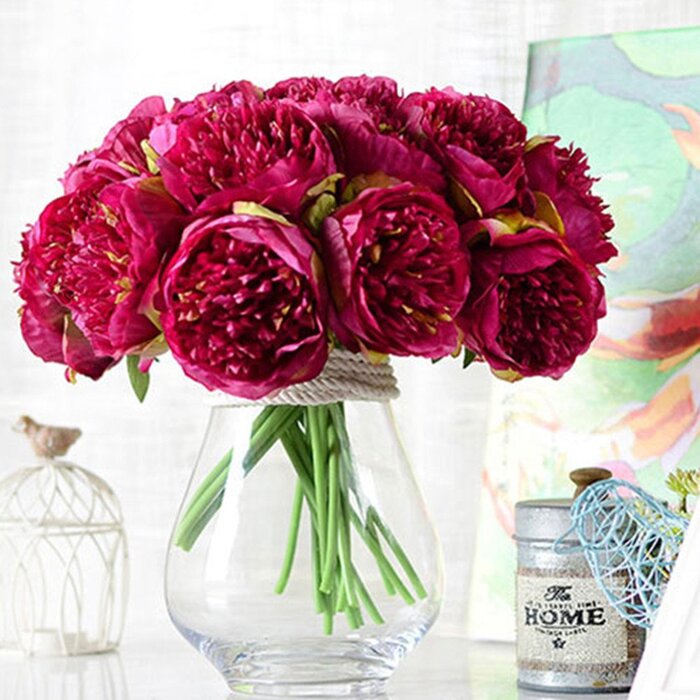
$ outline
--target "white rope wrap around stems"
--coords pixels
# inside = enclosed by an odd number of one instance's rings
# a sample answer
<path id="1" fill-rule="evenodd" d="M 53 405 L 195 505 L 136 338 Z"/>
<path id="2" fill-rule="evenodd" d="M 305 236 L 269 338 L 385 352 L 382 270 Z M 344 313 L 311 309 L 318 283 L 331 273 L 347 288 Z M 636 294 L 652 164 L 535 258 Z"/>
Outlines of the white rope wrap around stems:
<path id="1" fill-rule="evenodd" d="M 334 349 L 330 354 L 322 372 L 312 380 L 288 387 L 274 395 L 253 401 L 237 398 L 221 392 L 214 392 L 214 405 L 221 406 L 291 405 L 321 405 L 349 400 L 360 401 L 384 401 L 398 398 L 399 391 L 392 367 L 388 361 L 380 364 L 371 364 L 361 353 L 353 353 L 346 350 Z"/>

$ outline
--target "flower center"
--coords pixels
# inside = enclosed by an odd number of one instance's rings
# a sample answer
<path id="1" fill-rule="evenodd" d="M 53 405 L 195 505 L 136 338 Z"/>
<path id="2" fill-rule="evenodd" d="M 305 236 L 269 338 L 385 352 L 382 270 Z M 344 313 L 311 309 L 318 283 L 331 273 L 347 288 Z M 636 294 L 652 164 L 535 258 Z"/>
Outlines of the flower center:
<path id="1" fill-rule="evenodd" d="M 458 146 L 479 157 L 494 167 L 501 175 L 505 175 L 522 155 L 524 150 L 525 128 L 503 105 L 492 100 L 473 96 L 466 96 L 460 99 L 447 96 L 438 96 L 425 102 L 425 118 L 430 125 L 434 141 L 441 146 L 453 145 Z"/>
<path id="2" fill-rule="evenodd" d="M 590 326 L 590 319 L 584 318 L 585 306 L 581 300 L 571 268 L 565 261 L 560 261 L 545 269 L 521 275 L 507 275 L 502 277 L 498 285 L 500 312 L 500 329 L 497 340 L 502 349 L 516 362 L 531 369 L 544 368 L 570 363 L 588 341 L 587 330 Z"/>
<path id="3" fill-rule="evenodd" d="M 75 320 L 92 334 L 107 334 L 110 320 L 117 304 L 122 303 L 131 292 L 133 287 L 129 269 L 131 255 L 126 239 L 118 230 L 116 221 L 109 217 L 110 224 L 104 216 L 97 215 L 78 229 L 67 249 L 67 258 L 69 262 L 65 267 L 62 285 L 72 294 L 71 307 Z"/>
<path id="4" fill-rule="evenodd" d="M 400 100 L 395 84 L 391 81 L 379 78 L 359 78 L 343 78 L 335 84 L 333 94 L 339 102 L 356 107 L 367 113 L 381 130 L 398 130 L 401 125 L 401 121 L 396 112 L 397 107 Z"/>
<path id="5" fill-rule="evenodd" d="M 370 311 L 386 325 L 384 333 L 407 333 L 414 335 L 435 334 L 438 323 L 450 321 L 464 302 L 467 284 L 460 284 L 455 275 L 455 256 L 461 255 L 456 249 L 458 234 L 455 224 L 444 220 L 434 212 L 411 204 L 400 210 L 379 210 L 366 230 L 372 232 L 370 240 L 366 240 L 358 268 Z"/>
<path id="6" fill-rule="evenodd" d="M 216 231 L 203 240 L 179 271 L 173 285 L 170 301 L 178 338 L 183 350 L 196 365 L 209 367 L 221 373 L 253 380 L 268 375 L 271 363 L 277 365 L 291 342 L 296 347 L 319 332 L 315 308 L 314 292 L 306 278 L 292 269 L 275 253 L 265 246 L 241 241 L 221 231 Z"/>
<path id="7" fill-rule="evenodd" d="M 38 246 L 40 251 L 36 258 L 40 261 L 42 275 L 49 289 L 59 302 L 70 309 L 81 327 L 97 333 L 105 331 L 116 304 L 121 302 L 129 293 L 132 285 L 129 276 L 130 251 L 124 233 L 115 213 L 97 200 L 103 182 L 94 186 L 79 190 L 69 196 L 60 199 L 47 217 L 41 221 L 42 239 Z"/>
<path id="8" fill-rule="evenodd" d="M 291 156 L 312 160 L 315 146 L 309 141 L 316 127 L 299 110 L 290 105 L 270 102 L 260 103 L 244 103 L 224 107 L 215 103 L 211 109 L 182 123 L 178 128 L 177 141 L 165 157 L 186 175 L 193 194 L 202 197 L 225 188 L 249 183 L 281 160 Z"/>

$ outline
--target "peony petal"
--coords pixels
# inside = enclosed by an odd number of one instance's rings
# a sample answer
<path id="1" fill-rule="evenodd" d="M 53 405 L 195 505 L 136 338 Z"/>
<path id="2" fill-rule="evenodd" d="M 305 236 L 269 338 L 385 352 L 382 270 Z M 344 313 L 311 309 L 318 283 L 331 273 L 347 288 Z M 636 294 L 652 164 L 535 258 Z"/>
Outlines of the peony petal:
<path id="1" fill-rule="evenodd" d="M 441 192 L 446 189 L 446 181 L 441 167 L 429 155 L 410 144 L 404 143 L 394 136 L 377 133 L 375 126 L 365 121 L 337 122 L 335 126 L 342 143 L 341 170 L 350 178 L 359 175 L 381 172 L 387 175 Z"/>
<path id="2" fill-rule="evenodd" d="M 131 110 L 128 116 L 129 119 L 141 119 L 159 116 L 165 114 L 167 111 L 165 103 L 161 96 L 151 96 L 143 99 Z"/>
<path id="3" fill-rule="evenodd" d="M 451 174 L 469 193 L 480 205 L 482 212 L 491 212 L 505 205 L 515 197 L 517 183 L 524 173 L 522 162 L 518 161 L 505 176 L 501 176 L 495 168 L 480 158 L 457 146 L 447 145 L 446 166 Z"/>
<path id="4" fill-rule="evenodd" d="M 72 321 L 69 316 L 65 316 L 62 343 L 64 361 L 67 366 L 79 373 L 94 379 L 99 379 L 107 369 L 117 363 L 112 357 L 97 356 L 89 342 L 82 333 Z"/>
<path id="5" fill-rule="evenodd" d="M 613 227 L 613 222 L 600 198 L 593 194 L 592 189 L 595 180 L 588 175 L 588 165 L 584 154 L 572 146 L 567 149 L 556 146 L 558 138 L 543 137 L 528 149 L 524 161 L 528 188 L 534 195 L 535 201 L 540 192 L 551 201 L 562 221 L 565 235 L 570 246 L 575 249 L 584 260 L 593 265 L 604 263 L 617 254 L 617 249 L 608 239 L 606 234 Z"/>
<path id="6" fill-rule="evenodd" d="M 62 343 L 63 331 L 63 313 L 60 306 L 56 305 L 58 312 L 56 316 L 42 316 L 37 313 L 37 309 L 27 305 L 21 310 L 21 331 L 24 339 L 30 350 L 36 355 L 45 361 L 62 363 L 64 360 Z"/>

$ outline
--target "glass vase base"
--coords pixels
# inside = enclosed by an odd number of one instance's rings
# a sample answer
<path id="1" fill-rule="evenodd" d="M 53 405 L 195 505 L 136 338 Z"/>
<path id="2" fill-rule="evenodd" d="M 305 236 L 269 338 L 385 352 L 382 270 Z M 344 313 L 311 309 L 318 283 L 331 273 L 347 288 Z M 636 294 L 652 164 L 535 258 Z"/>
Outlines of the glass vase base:
<path id="1" fill-rule="evenodd" d="M 232 692 L 231 700 L 235 698 L 255 697 L 260 698 L 277 698 L 281 697 L 296 698 L 314 698 L 318 700 L 336 698 L 372 698 L 377 700 L 385 697 L 385 681 L 363 681 L 324 683 L 290 683 L 280 682 L 252 683 L 248 681 L 236 682 L 229 683 L 229 688 Z"/>
<path id="2" fill-rule="evenodd" d="M 199 647 L 202 652 L 219 671 L 235 696 L 323 698 L 346 697 L 382 697 L 385 685 L 404 655 L 396 646 L 378 642 L 375 648 L 366 642 L 321 639 L 272 644 L 260 643 L 238 646 L 213 643 Z"/>

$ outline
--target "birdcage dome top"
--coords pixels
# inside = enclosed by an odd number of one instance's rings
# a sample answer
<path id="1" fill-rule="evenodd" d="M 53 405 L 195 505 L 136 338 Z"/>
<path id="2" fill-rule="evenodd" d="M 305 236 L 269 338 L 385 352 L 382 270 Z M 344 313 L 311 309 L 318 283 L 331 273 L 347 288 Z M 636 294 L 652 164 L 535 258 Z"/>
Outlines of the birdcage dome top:
<path id="1" fill-rule="evenodd" d="M 35 466 L 21 469 L 0 481 L 0 530 L 15 529 L 37 529 L 45 532 L 67 533 L 74 529 L 102 530 L 121 526 L 123 518 L 117 498 L 108 484 L 95 474 L 70 462 L 47 458 Z"/>

